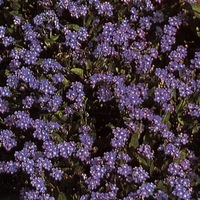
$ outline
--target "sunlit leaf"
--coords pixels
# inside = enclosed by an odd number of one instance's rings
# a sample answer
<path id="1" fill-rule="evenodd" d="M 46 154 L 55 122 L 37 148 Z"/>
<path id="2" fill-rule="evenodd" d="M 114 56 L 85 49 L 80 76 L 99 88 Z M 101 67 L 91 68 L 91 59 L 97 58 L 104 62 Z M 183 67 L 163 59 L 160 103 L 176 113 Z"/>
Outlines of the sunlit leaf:
<path id="1" fill-rule="evenodd" d="M 129 147 L 134 147 L 136 149 L 139 145 L 138 135 L 134 133 L 133 135 L 132 133 L 131 139 L 129 143 Z"/>
<path id="2" fill-rule="evenodd" d="M 83 80 L 84 76 L 83 69 L 79 68 L 72 68 L 71 71 L 82 78 Z"/>
<path id="3" fill-rule="evenodd" d="M 63 192 L 59 192 L 59 194 L 57 200 L 67 200 L 66 196 Z"/>

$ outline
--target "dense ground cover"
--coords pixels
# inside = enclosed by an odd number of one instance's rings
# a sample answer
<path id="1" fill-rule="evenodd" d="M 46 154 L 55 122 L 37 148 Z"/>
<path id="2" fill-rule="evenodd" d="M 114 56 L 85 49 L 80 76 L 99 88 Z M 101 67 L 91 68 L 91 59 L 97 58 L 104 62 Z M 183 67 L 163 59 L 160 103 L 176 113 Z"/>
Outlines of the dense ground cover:
<path id="1" fill-rule="evenodd" d="M 200 199 L 200 151 L 199 147 L 200 139 L 199 131 L 200 103 L 199 93 L 200 85 L 199 75 L 200 61 L 200 23 L 198 9 L 198 5 L 191 6 L 192 1 L 174 0 L 114 0 L 110 1 L 86 0 L 0 0 L 0 199 L 51 200 L 79 199 L 83 200 L 94 199 L 116 200 L 155 199 L 159 200 L 172 199 Z"/>

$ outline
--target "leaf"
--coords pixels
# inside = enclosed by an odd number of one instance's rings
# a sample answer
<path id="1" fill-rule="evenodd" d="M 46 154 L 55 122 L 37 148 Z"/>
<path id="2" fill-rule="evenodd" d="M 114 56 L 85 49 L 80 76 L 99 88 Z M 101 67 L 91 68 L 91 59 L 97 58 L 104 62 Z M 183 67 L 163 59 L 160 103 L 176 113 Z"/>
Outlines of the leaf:
<path id="1" fill-rule="evenodd" d="M 53 133 L 54 139 L 56 139 L 56 141 L 60 142 L 58 143 L 63 142 L 63 138 L 57 133 Z"/>
<path id="2" fill-rule="evenodd" d="M 20 13 L 16 10 L 14 10 L 9 13 L 14 16 L 18 16 L 19 14 Z"/>
<path id="3" fill-rule="evenodd" d="M 72 68 L 71 71 L 82 78 L 83 79 L 84 78 L 83 69 L 79 68 Z"/>
<path id="4" fill-rule="evenodd" d="M 105 126 L 112 129 L 116 128 L 115 127 L 112 123 L 109 123 Z"/>
<path id="5" fill-rule="evenodd" d="M 163 123 L 167 123 L 169 121 L 170 117 L 170 112 L 168 111 L 166 111 L 163 117 L 162 122 Z"/>
<path id="6" fill-rule="evenodd" d="M 5 71 L 5 75 L 8 76 L 10 75 L 10 71 L 6 69 Z"/>
<path id="7" fill-rule="evenodd" d="M 89 16 L 86 21 L 86 26 L 89 26 L 91 23 L 94 17 L 95 16 L 90 15 Z"/>
<path id="8" fill-rule="evenodd" d="M 176 106 L 175 111 L 177 114 L 179 111 L 180 110 L 184 107 L 186 103 L 185 100 L 181 100 L 179 104 Z"/>
<path id="9" fill-rule="evenodd" d="M 136 134 L 132 134 L 131 139 L 129 143 L 129 147 L 134 147 L 136 149 L 139 145 L 138 135 Z"/>
<path id="10" fill-rule="evenodd" d="M 63 192 L 59 192 L 59 194 L 57 200 L 67 200 L 67 199 L 64 193 Z"/>
<path id="11" fill-rule="evenodd" d="M 192 134 L 198 133 L 200 130 L 200 126 L 198 125 L 194 126 L 194 128 L 192 130 Z"/>
<path id="12" fill-rule="evenodd" d="M 178 117 L 178 122 L 182 125 L 184 125 L 184 122 L 181 117 Z"/>
<path id="13" fill-rule="evenodd" d="M 61 93 L 64 93 L 66 88 L 68 88 L 70 85 L 69 79 L 68 81 L 65 77 L 63 81 L 64 86 L 61 91 Z"/>
<path id="14" fill-rule="evenodd" d="M 154 171 L 154 161 L 152 159 L 150 162 L 150 171 L 149 169 L 150 172 L 151 177 Z"/>
<path id="15" fill-rule="evenodd" d="M 141 165 L 147 167 L 149 167 L 149 162 L 151 161 L 147 158 L 143 156 L 138 155 L 137 157 L 140 164 Z"/>
<path id="16" fill-rule="evenodd" d="M 79 27 L 79 25 L 75 24 L 70 24 L 66 25 L 69 26 L 67 27 L 76 31 L 78 31 Z"/>
<path id="17" fill-rule="evenodd" d="M 13 28 L 8 27 L 7 29 L 9 33 L 13 33 L 14 29 L 13 31 Z"/>
<path id="18" fill-rule="evenodd" d="M 161 179 L 157 184 L 157 189 L 163 189 L 163 181 Z"/>
<path id="19" fill-rule="evenodd" d="M 59 37 L 61 35 L 53 35 L 51 30 L 50 35 L 50 39 L 54 41 L 56 41 Z"/>
<path id="20" fill-rule="evenodd" d="M 51 46 L 52 45 L 52 41 L 49 39 L 47 37 L 44 41 L 46 46 Z"/>
<path id="21" fill-rule="evenodd" d="M 20 9 L 21 5 L 16 1 L 17 2 L 13 2 L 11 3 L 11 7 L 13 10 L 17 10 L 16 11 Z"/>

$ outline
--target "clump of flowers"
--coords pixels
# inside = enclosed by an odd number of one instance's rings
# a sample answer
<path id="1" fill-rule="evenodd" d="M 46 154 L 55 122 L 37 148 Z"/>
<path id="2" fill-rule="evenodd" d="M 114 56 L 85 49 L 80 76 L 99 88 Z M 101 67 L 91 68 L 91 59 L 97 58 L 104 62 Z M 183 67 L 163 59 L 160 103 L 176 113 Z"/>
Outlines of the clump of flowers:
<path id="1" fill-rule="evenodd" d="M 91 0 L 84 1 L 80 0 L 42 0 L 26 1 L 22 4 L 20 0 L 0 1 L 0 73 L 1 77 L 0 94 L 0 199 L 50 200 L 59 199 L 79 199 L 83 200 L 108 199 L 130 200 L 135 199 L 198 199 L 200 195 L 200 175 L 198 170 L 200 154 L 198 149 L 199 143 L 199 123 L 198 119 L 200 115 L 199 94 L 200 86 L 198 70 L 200 65 L 199 38 L 198 27 L 200 20 L 194 13 L 191 6 L 192 1 L 175 0 L 171 1 L 159 0 L 119 0 L 113 1 Z"/>

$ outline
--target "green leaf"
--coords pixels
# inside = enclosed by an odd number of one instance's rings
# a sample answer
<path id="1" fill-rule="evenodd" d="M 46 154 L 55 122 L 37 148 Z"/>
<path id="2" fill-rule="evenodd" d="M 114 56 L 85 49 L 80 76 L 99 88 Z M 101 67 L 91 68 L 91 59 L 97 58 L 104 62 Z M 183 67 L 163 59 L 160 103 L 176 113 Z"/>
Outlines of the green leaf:
<path id="1" fill-rule="evenodd" d="M 11 3 L 11 7 L 12 9 L 17 11 L 18 10 L 20 9 L 21 5 L 16 1 Z"/>
<path id="2" fill-rule="evenodd" d="M 72 68 L 71 71 L 82 78 L 83 79 L 84 78 L 83 69 L 79 68 Z"/>
<path id="3" fill-rule="evenodd" d="M 58 143 L 63 142 L 63 138 L 57 133 L 53 133 L 54 139 L 56 139 L 56 141 L 60 142 Z"/>
<path id="4" fill-rule="evenodd" d="M 56 41 L 59 37 L 61 35 L 53 35 L 51 31 L 50 33 L 50 39 L 54 41 Z"/>
<path id="5" fill-rule="evenodd" d="M 20 13 L 16 10 L 14 10 L 9 13 L 14 16 L 18 16 L 19 14 Z"/>
<path id="6" fill-rule="evenodd" d="M 109 123 L 105 126 L 112 129 L 116 128 L 115 127 L 112 123 Z"/>
<path id="7" fill-rule="evenodd" d="M 52 41 L 49 39 L 47 37 L 44 41 L 46 46 L 51 46 L 52 45 Z"/>
<path id="8" fill-rule="evenodd" d="M 182 125 L 184 125 L 184 122 L 182 118 L 180 117 L 178 117 L 178 122 Z"/>
<path id="9" fill-rule="evenodd" d="M 181 100 L 179 104 L 176 106 L 175 111 L 177 114 L 179 111 L 179 110 L 183 109 L 184 105 L 185 107 L 186 101 L 185 100 Z"/>
<path id="10" fill-rule="evenodd" d="M 89 26 L 91 23 L 94 17 L 95 16 L 90 15 L 89 16 L 86 21 L 86 26 Z"/>
<path id="11" fill-rule="evenodd" d="M 129 147 L 134 147 L 136 149 L 139 145 L 138 135 L 136 134 L 132 134 L 131 139 L 129 143 Z"/>
<path id="12" fill-rule="evenodd" d="M 5 75 L 8 76 L 9 76 L 10 72 L 10 71 L 6 69 L 5 71 Z"/>
<path id="13" fill-rule="evenodd" d="M 169 121 L 170 117 L 170 112 L 168 111 L 166 111 L 162 119 L 162 123 L 167 123 Z"/>
<path id="14" fill-rule="evenodd" d="M 14 29 L 10 27 L 7 28 L 7 29 L 9 33 L 13 33 Z"/>
<path id="15" fill-rule="evenodd" d="M 66 25 L 69 26 L 67 27 L 76 31 L 78 31 L 79 27 L 79 25 L 75 24 L 70 24 Z"/>
<path id="16" fill-rule="evenodd" d="M 64 77 L 63 83 L 65 87 L 66 88 L 70 86 L 70 84 L 69 80 L 68 80 L 65 78 Z"/>
<path id="17" fill-rule="evenodd" d="M 157 184 L 157 189 L 163 189 L 163 181 L 161 179 Z"/>
<path id="18" fill-rule="evenodd" d="M 150 160 L 150 175 L 152 175 L 154 171 L 154 161 L 152 160 Z"/>
<path id="19" fill-rule="evenodd" d="M 139 163 L 143 166 L 148 167 L 149 165 L 149 159 L 143 156 L 138 155 L 138 158 L 137 156 Z"/>
<path id="20" fill-rule="evenodd" d="M 200 131 L 200 125 L 197 125 L 193 127 L 192 130 L 192 134 L 199 133 Z"/>
<path id="21" fill-rule="evenodd" d="M 63 192 L 59 192 L 59 194 L 57 200 L 67 200 L 66 196 Z"/>

